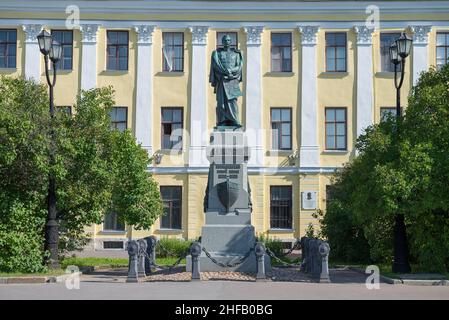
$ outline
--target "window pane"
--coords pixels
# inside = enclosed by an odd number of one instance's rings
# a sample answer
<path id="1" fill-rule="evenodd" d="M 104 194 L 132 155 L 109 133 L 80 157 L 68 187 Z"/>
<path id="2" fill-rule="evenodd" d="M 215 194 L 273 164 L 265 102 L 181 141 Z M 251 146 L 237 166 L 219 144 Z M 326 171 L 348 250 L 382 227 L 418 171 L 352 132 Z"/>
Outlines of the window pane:
<path id="1" fill-rule="evenodd" d="M 119 32 L 118 35 L 118 44 L 126 44 L 127 46 L 128 42 L 128 32 Z"/>
<path id="2" fill-rule="evenodd" d="M 162 121 L 170 121 L 171 123 L 172 119 L 172 110 L 170 109 L 163 109 L 162 112 Z"/>
<path id="3" fill-rule="evenodd" d="M 283 58 L 286 59 L 291 59 L 291 47 L 285 47 L 281 48 L 283 49 Z"/>
<path id="4" fill-rule="evenodd" d="M 326 46 L 331 46 L 335 45 L 336 41 L 335 43 L 335 34 L 329 33 L 327 34 L 326 35 Z"/>
<path id="5" fill-rule="evenodd" d="M 346 34 L 337 34 L 336 37 L 336 45 L 341 46 L 346 46 Z"/>
<path id="6" fill-rule="evenodd" d="M 281 120 L 284 121 L 290 121 L 291 115 L 291 110 L 286 108 L 283 108 L 281 111 Z"/>
<path id="7" fill-rule="evenodd" d="M 442 46 L 446 45 L 446 34 L 442 33 L 437 33 L 437 46 Z"/>
<path id="8" fill-rule="evenodd" d="M 346 48 L 342 47 L 337 47 L 336 50 L 337 50 L 336 55 L 337 58 L 346 58 Z"/>
<path id="9" fill-rule="evenodd" d="M 290 123 L 282 123 L 282 134 L 285 135 L 290 135 L 291 133 L 291 127 Z"/>
<path id="10" fill-rule="evenodd" d="M 182 120 L 182 111 L 180 110 L 174 110 L 173 113 L 173 122 L 181 122 Z"/>
<path id="11" fill-rule="evenodd" d="M 115 58 L 110 57 L 108 58 L 107 69 L 110 70 L 115 70 L 116 66 L 116 62 Z"/>
<path id="12" fill-rule="evenodd" d="M 127 58 L 120 58 L 119 61 L 119 69 L 122 70 L 127 70 Z"/>
<path id="13" fill-rule="evenodd" d="M 6 67 L 11 68 L 16 68 L 16 56 L 9 56 L 8 59 L 8 66 Z"/>
<path id="14" fill-rule="evenodd" d="M 334 136 L 326 136 L 326 149 L 330 150 L 335 149 L 335 147 Z"/>
<path id="15" fill-rule="evenodd" d="M 272 33 L 271 36 L 272 46 L 279 46 L 281 43 L 281 39 L 280 34 Z"/>
<path id="16" fill-rule="evenodd" d="M 329 48 L 326 48 L 326 58 L 329 59 L 335 59 L 335 48 L 331 47 L 327 47 Z"/>
<path id="17" fill-rule="evenodd" d="M 163 134 L 166 135 L 171 135 L 172 129 L 172 125 L 169 123 L 164 123 L 162 127 L 163 131 Z"/>
<path id="18" fill-rule="evenodd" d="M 127 109 L 125 108 L 116 108 L 117 112 L 116 118 L 117 117 L 116 121 L 126 121 L 126 113 Z"/>
<path id="19" fill-rule="evenodd" d="M 72 57 L 72 46 L 67 46 L 67 45 L 63 47 L 63 57 Z"/>
<path id="20" fill-rule="evenodd" d="M 128 49 L 128 48 L 124 46 L 120 46 L 118 49 L 119 57 L 127 57 Z"/>
<path id="21" fill-rule="evenodd" d="M 127 127 L 126 123 L 117 123 L 117 129 L 122 132 L 126 130 L 127 128 Z"/>
<path id="22" fill-rule="evenodd" d="M 327 123 L 326 126 L 326 134 L 329 135 L 334 135 L 335 133 L 335 124 L 333 123 Z"/>
<path id="23" fill-rule="evenodd" d="M 183 45 L 183 34 L 181 33 L 175 33 L 173 36 L 173 44 L 176 45 Z"/>
<path id="24" fill-rule="evenodd" d="M 282 145 L 282 149 L 290 149 L 291 147 L 291 140 L 290 136 L 283 136 L 282 139 L 282 143 L 281 141 Z"/>
<path id="25" fill-rule="evenodd" d="M 2 68 L 6 68 L 6 58 L 4 56 L 0 56 L 0 67 Z"/>
<path id="26" fill-rule="evenodd" d="M 328 58 L 327 59 L 327 71 L 334 71 L 336 70 L 335 61 L 334 59 Z"/>
<path id="27" fill-rule="evenodd" d="M 346 140 L 345 136 L 337 136 L 337 149 L 346 149 L 346 145 L 345 140 Z"/>
<path id="28" fill-rule="evenodd" d="M 286 46 L 290 46 L 291 42 L 291 35 L 289 34 L 282 34 L 281 37 L 281 44 Z"/>
<path id="29" fill-rule="evenodd" d="M 117 42 L 117 34 L 116 32 L 108 31 L 107 34 L 107 38 L 108 44 L 116 44 Z"/>
<path id="30" fill-rule="evenodd" d="M 345 121 L 346 119 L 346 114 L 344 109 L 337 109 L 336 112 L 336 120 L 339 121 Z"/>
<path id="31" fill-rule="evenodd" d="M 346 133 L 346 125 L 343 123 L 338 123 L 337 126 L 337 130 L 336 134 L 339 135 L 345 135 Z"/>
<path id="32" fill-rule="evenodd" d="M 174 58 L 176 58 L 181 59 L 183 56 L 183 48 L 181 47 L 175 47 L 174 50 Z"/>
<path id="33" fill-rule="evenodd" d="M 335 121 L 335 109 L 326 109 L 326 121 Z"/>
<path id="34" fill-rule="evenodd" d="M 73 33 L 74 32 L 68 31 L 64 33 L 64 43 L 72 43 L 73 39 Z"/>
<path id="35" fill-rule="evenodd" d="M 272 60 L 272 71 L 275 72 L 281 72 L 282 70 L 282 65 L 281 60 Z"/>
<path id="36" fill-rule="evenodd" d="M 9 31 L 8 34 L 8 42 L 16 42 L 17 40 L 17 33 L 14 29 L 14 31 Z"/>
<path id="37" fill-rule="evenodd" d="M 285 72 L 290 72 L 292 68 L 291 65 L 291 60 L 283 60 L 282 67 L 282 71 Z"/>
<path id="38" fill-rule="evenodd" d="M 7 32 L 5 31 L 0 31 L 0 42 L 6 42 L 7 40 Z"/>
<path id="39" fill-rule="evenodd" d="M 445 59 L 446 57 L 446 51 L 444 47 L 440 47 L 438 48 L 437 49 L 437 59 Z"/>
<path id="40" fill-rule="evenodd" d="M 346 60 L 344 59 L 337 59 L 337 71 L 346 71 Z"/>
<path id="41" fill-rule="evenodd" d="M 276 59 L 277 60 L 281 59 L 281 52 L 279 47 L 272 47 L 271 50 L 271 55 L 272 59 Z"/>
<path id="42" fill-rule="evenodd" d="M 272 117 L 272 121 L 280 121 L 281 119 L 280 115 L 281 113 L 280 109 L 272 109 L 271 112 Z"/>

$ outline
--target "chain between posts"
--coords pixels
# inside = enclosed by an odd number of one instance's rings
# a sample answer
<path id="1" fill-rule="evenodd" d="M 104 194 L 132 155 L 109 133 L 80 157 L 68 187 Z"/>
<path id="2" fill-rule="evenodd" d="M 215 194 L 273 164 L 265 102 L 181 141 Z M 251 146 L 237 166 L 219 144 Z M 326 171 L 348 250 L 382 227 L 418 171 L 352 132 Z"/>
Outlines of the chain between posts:
<path id="1" fill-rule="evenodd" d="M 181 256 L 176 261 L 173 265 L 169 266 L 161 266 L 155 263 L 155 261 L 152 261 L 147 252 L 144 252 L 144 253 L 146 257 L 150 262 L 150 264 L 156 267 L 163 269 L 171 269 L 175 267 L 180 264 L 181 261 L 186 257 L 189 252 L 189 250 L 188 249 L 185 253 L 181 254 Z"/>
<path id="2" fill-rule="evenodd" d="M 254 252 L 254 248 L 251 248 L 245 256 L 243 257 L 238 261 L 232 264 L 227 263 L 225 264 L 220 262 L 213 258 L 209 252 L 203 247 L 202 246 L 202 250 L 209 259 L 215 264 L 221 267 L 226 268 L 232 268 L 242 264 L 250 255 L 253 250 Z"/>
<path id="3" fill-rule="evenodd" d="M 278 257 L 267 247 L 266 246 L 266 250 L 269 256 L 271 257 L 285 266 L 292 267 L 296 267 L 300 266 L 300 262 L 299 264 L 293 264 L 287 263 Z"/>

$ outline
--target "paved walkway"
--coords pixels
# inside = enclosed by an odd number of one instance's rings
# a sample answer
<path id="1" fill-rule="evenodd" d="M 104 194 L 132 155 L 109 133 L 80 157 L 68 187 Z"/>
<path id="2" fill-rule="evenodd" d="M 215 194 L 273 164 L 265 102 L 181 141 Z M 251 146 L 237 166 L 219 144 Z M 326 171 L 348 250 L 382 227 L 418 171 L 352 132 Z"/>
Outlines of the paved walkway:
<path id="1" fill-rule="evenodd" d="M 270 300 L 349 299 L 365 300 L 370 299 L 402 299 L 406 300 L 427 299 L 440 299 L 449 300 L 449 286 L 419 286 L 380 284 L 380 290 L 368 290 L 365 285 L 365 275 L 352 271 L 347 270 L 333 271 L 331 275 L 332 284 L 319 284 L 306 281 L 288 282 L 280 281 L 258 282 L 228 281 L 174 282 L 158 282 L 126 283 L 126 276 L 123 270 L 109 270 L 81 276 L 80 289 L 68 290 L 64 283 L 50 284 L 34 284 L 0 285 L 0 299 L 134 299 L 167 300 Z"/>

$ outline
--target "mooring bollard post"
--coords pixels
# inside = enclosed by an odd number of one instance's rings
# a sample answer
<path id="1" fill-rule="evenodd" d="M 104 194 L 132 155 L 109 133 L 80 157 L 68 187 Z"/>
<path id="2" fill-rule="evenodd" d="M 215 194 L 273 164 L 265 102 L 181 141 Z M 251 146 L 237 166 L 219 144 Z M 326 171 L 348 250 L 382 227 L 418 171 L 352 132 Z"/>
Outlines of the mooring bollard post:
<path id="1" fill-rule="evenodd" d="M 127 249 L 129 256 L 129 261 L 128 276 L 126 282 L 138 282 L 138 263 L 139 245 L 137 241 L 131 240 L 130 240 L 127 245 Z"/>
<path id="2" fill-rule="evenodd" d="M 200 243 L 198 242 L 193 242 L 190 248 L 190 252 L 192 261 L 192 275 L 191 279 L 194 280 L 199 280 L 201 279 L 200 274 L 200 266 L 199 257 L 201 254 L 202 248 Z"/>
<path id="3" fill-rule="evenodd" d="M 302 261 L 300 267 L 300 271 L 302 272 L 306 272 L 306 258 L 307 254 L 306 243 L 306 238 L 304 237 L 302 237 L 300 241 L 301 251 L 301 255 Z"/>
<path id="4" fill-rule="evenodd" d="M 328 243 L 324 242 L 322 242 L 319 248 L 319 252 L 321 256 L 321 267 L 320 282 L 326 283 L 330 283 L 329 269 L 328 266 L 328 258 L 330 250 L 330 247 Z"/>
<path id="5" fill-rule="evenodd" d="M 145 261 L 147 246 L 147 242 L 143 239 L 139 239 L 138 242 L 139 246 L 138 263 L 138 276 L 141 277 L 146 277 L 145 268 Z"/>
<path id="6" fill-rule="evenodd" d="M 261 279 L 266 280 L 265 265 L 265 259 L 266 249 L 263 243 L 261 242 L 257 242 L 255 246 L 255 254 L 257 258 L 257 272 L 256 279 Z"/>
<path id="7" fill-rule="evenodd" d="M 146 241 L 147 247 L 146 251 L 148 260 L 147 258 L 145 261 L 145 272 L 147 275 L 152 273 L 152 266 L 155 265 L 156 261 L 156 252 L 157 238 L 154 236 L 150 236 L 143 239 Z"/>

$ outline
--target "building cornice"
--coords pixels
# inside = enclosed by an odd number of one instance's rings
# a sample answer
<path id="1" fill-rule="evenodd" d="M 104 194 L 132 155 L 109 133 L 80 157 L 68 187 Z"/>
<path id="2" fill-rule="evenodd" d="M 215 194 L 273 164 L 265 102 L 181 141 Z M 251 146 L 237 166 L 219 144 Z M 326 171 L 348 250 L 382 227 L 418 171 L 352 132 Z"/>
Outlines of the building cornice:
<path id="1" fill-rule="evenodd" d="M 178 0 L 110 1 L 40 1 L 37 6 L 35 0 L 8 0 L 0 2 L 0 12 L 33 12 L 56 13 L 64 13 L 69 4 L 78 6 L 83 15 L 94 13 L 109 14 L 186 14 L 211 14 L 218 15 L 241 14 L 254 16 L 267 15 L 328 15 L 332 17 L 339 15 L 349 15 L 356 14 L 365 15 L 366 8 L 370 5 L 378 6 L 383 16 L 395 14 L 432 14 L 449 13 L 449 1 L 234 1 L 182 1 Z"/>

